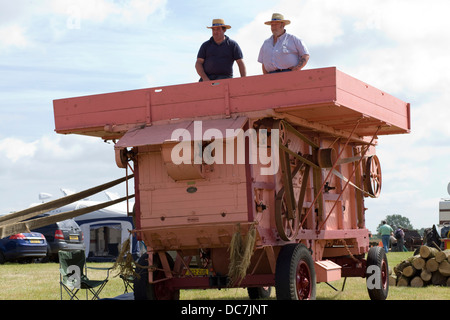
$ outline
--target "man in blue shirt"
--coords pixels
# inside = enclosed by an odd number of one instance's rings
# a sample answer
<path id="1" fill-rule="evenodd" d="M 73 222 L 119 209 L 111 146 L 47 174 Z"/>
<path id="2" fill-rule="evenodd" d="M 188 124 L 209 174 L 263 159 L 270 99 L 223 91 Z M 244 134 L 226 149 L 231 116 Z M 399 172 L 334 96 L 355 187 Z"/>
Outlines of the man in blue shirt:
<path id="1" fill-rule="evenodd" d="M 207 41 L 202 44 L 199 50 L 195 66 L 196 70 L 200 77 L 200 81 L 205 81 L 232 78 L 233 76 L 233 64 L 236 60 L 242 78 L 246 76 L 246 68 L 243 59 L 243 54 L 238 44 L 225 35 L 226 30 L 231 28 L 231 26 L 225 24 L 224 19 L 213 19 L 212 26 L 207 28 L 212 29 L 212 37 Z"/>

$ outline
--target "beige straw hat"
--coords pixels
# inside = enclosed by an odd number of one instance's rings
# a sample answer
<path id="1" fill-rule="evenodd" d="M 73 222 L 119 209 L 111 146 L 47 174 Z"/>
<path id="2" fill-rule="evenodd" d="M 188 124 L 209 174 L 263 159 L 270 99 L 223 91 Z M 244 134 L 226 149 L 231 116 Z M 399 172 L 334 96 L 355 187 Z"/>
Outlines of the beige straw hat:
<path id="1" fill-rule="evenodd" d="M 211 29 L 217 27 L 225 27 L 226 29 L 230 29 L 231 27 L 230 25 L 226 25 L 223 19 L 213 19 L 212 24 L 212 26 L 210 27 L 206 27 Z"/>
<path id="2" fill-rule="evenodd" d="M 273 13 L 272 18 L 270 21 L 265 22 L 266 25 L 270 25 L 273 22 L 284 22 L 286 26 L 287 25 L 290 24 L 290 20 L 285 20 L 283 15 L 279 13 Z"/>

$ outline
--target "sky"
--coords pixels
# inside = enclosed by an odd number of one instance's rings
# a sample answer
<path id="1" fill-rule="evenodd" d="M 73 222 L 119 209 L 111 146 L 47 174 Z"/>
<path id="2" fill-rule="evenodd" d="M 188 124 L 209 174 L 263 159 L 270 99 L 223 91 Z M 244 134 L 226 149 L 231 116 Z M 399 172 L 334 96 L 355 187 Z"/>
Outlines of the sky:
<path id="1" fill-rule="evenodd" d="M 213 18 L 222 18 L 233 27 L 225 33 L 240 44 L 249 75 L 259 75 L 262 71 L 257 56 L 263 41 L 270 36 L 270 28 L 264 24 L 274 12 L 279 12 L 292 22 L 285 29 L 305 41 L 311 56 L 306 69 L 335 66 L 340 70 L 411 104 L 411 134 L 380 136 L 377 151 L 381 164 L 383 179 L 381 195 L 376 199 L 366 199 L 366 225 L 372 232 L 387 215 L 398 214 L 407 217 L 415 228 L 430 227 L 438 222 L 438 207 L 440 199 L 448 197 L 447 186 L 450 181 L 450 89 L 450 66 L 448 52 L 450 40 L 449 0 L 420 1 L 416 0 L 242 0 L 238 1 L 174 0 L 0 0 L 0 214 L 24 209 L 37 200 L 40 192 L 51 193 L 55 199 L 62 196 L 60 188 L 80 191 L 123 176 L 125 171 L 116 167 L 113 146 L 97 138 L 58 134 L 54 131 L 53 100 L 71 97 L 194 82 L 198 80 L 194 65 L 199 46 L 211 36 L 210 26 Z M 125 185 L 111 190 L 121 195 L 125 194 Z M 107 200 L 101 193 L 91 199 Z M 240 75 L 235 67 L 235 77 Z"/>

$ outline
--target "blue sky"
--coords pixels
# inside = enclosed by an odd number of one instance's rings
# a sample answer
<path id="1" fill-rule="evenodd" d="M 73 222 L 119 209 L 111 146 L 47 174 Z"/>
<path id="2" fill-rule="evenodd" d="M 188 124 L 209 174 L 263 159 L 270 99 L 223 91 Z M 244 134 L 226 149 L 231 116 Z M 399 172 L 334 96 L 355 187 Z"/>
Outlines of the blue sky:
<path id="1" fill-rule="evenodd" d="M 199 46 L 212 35 L 207 27 L 213 18 L 222 18 L 233 27 L 226 34 L 240 43 L 249 75 L 261 74 L 261 68 L 256 59 L 263 40 L 270 36 L 270 29 L 262 23 L 279 11 L 292 21 L 286 30 L 305 40 L 311 55 L 307 68 L 336 66 L 340 70 L 410 103 L 412 107 L 412 134 L 380 137 L 377 150 L 383 171 L 383 186 L 380 198 L 366 201 L 366 224 L 372 231 L 387 214 L 400 214 L 409 218 L 415 228 L 428 227 L 438 222 L 438 204 L 440 199 L 447 196 L 447 185 L 450 181 L 450 92 L 447 87 L 450 83 L 448 52 L 450 23 L 446 16 L 450 8 L 448 0 L 433 0 L 426 2 L 415 0 L 304 0 L 212 1 L 136 0 L 66 0 L 14 1 L 0 0 L 0 205 L 0 214 L 22 209 L 37 200 L 41 191 L 61 197 L 60 187 L 79 191 L 122 176 L 124 172 L 115 166 L 113 146 L 95 138 L 57 135 L 54 131 L 52 100 L 60 98 L 184 83 L 198 81 L 194 65 Z M 114 189 L 119 193 L 125 193 L 122 187 Z"/>

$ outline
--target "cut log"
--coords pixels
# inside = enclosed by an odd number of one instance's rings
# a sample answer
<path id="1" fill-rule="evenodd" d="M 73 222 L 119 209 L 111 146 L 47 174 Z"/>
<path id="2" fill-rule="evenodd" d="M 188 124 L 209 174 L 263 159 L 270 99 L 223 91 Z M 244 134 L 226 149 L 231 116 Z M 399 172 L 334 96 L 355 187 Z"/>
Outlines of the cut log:
<path id="1" fill-rule="evenodd" d="M 431 280 L 432 276 L 432 273 L 430 272 L 425 268 L 426 269 L 422 269 L 420 276 L 421 277 L 423 281 L 427 282 Z"/>
<path id="2" fill-rule="evenodd" d="M 441 274 L 445 277 L 449 277 L 450 275 L 450 264 L 446 259 L 439 264 L 439 268 L 438 269 Z"/>
<path id="3" fill-rule="evenodd" d="M 404 276 L 409 278 L 414 276 L 416 274 L 417 270 L 418 269 L 416 269 L 411 265 L 409 266 L 408 266 L 404 268 L 402 273 Z"/>
<path id="4" fill-rule="evenodd" d="M 395 276 L 391 275 L 389 277 L 389 286 L 396 286 L 397 284 L 397 278 Z"/>
<path id="5" fill-rule="evenodd" d="M 426 264 L 426 260 L 421 257 L 419 256 L 421 255 L 416 255 L 418 256 L 413 256 L 416 257 L 412 260 L 412 264 L 415 269 L 419 270 L 424 269 Z"/>
<path id="6" fill-rule="evenodd" d="M 436 253 L 435 257 L 437 262 L 440 263 L 446 260 L 450 257 L 450 249 L 446 249 L 446 250 Z"/>
<path id="7" fill-rule="evenodd" d="M 439 266 L 439 264 L 436 260 L 436 258 L 431 258 L 426 261 L 426 269 L 430 272 L 434 272 L 438 270 Z"/>
<path id="8" fill-rule="evenodd" d="M 448 278 L 444 276 L 438 271 L 432 273 L 432 277 L 431 281 L 433 285 L 438 285 L 443 286 L 441 285 L 446 285 L 447 279 Z"/>
<path id="9" fill-rule="evenodd" d="M 412 278 L 410 282 L 410 286 L 413 287 L 422 287 L 424 286 L 424 282 L 421 278 L 420 276 L 415 276 L 417 277 Z"/>
<path id="10" fill-rule="evenodd" d="M 425 259 L 428 259 L 433 257 L 440 251 L 436 248 L 425 246 L 421 246 L 420 249 L 420 256 Z"/>
<path id="11" fill-rule="evenodd" d="M 411 262 L 408 260 L 404 260 L 394 267 L 394 272 L 398 279 L 401 275 L 402 275 L 403 271 L 406 267 L 411 266 Z"/>
<path id="12" fill-rule="evenodd" d="M 399 277 L 397 282 L 397 286 L 408 286 L 410 281 L 410 279 L 402 275 L 402 276 Z"/>

